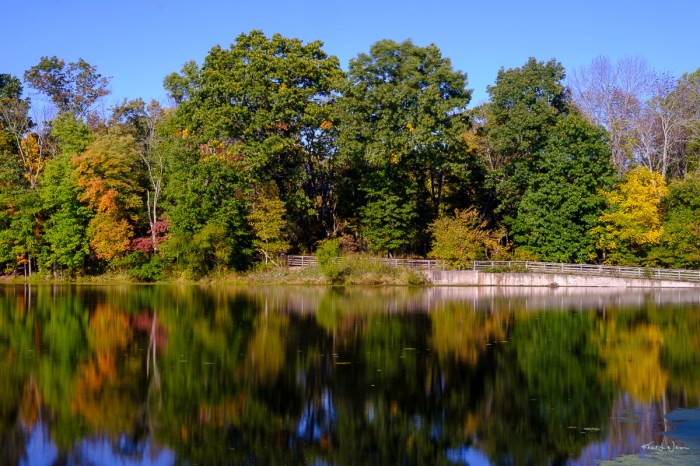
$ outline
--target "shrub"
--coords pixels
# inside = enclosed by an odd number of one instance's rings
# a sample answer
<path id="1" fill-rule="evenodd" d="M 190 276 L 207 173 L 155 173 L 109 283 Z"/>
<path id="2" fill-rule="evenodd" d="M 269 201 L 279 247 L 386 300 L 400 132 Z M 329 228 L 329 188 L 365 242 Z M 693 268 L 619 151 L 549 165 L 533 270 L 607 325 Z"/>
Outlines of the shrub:
<path id="1" fill-rule="evenodd" d="M 316 259 L 324 275 L 331 284 L 336 285 L 343 284 L 352 270 L 346 258 L 341 257 L 341 250 L 340 241 L 336 239 L 329 239 L 320 242 L 316 252 Z"/>

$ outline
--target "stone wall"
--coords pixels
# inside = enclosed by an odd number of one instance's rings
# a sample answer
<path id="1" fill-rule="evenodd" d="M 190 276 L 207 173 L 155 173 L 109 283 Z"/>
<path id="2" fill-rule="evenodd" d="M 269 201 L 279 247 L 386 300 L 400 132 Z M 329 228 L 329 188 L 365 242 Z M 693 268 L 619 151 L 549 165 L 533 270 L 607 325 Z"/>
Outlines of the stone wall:
<path id="1" fill-rule="evenodd" d="M 687 288 L 700 287 L 700 283 L 663 280 L 657 280 L 630 278 L 556 274 L 524 273 L 490 273 L 468 270 L 461 271 L 424 271 L 429 282 L 436 285 L 487 286 L 556 287 L 616 287 L 620 288 L 631 287 L 654 288 Z"/>

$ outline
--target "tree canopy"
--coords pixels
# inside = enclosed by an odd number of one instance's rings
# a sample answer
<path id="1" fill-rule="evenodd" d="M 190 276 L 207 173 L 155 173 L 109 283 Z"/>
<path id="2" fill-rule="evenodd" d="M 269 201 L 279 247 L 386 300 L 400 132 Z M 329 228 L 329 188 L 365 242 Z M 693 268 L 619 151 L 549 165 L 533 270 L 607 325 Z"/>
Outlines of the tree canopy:
<path id="1" fill-rule="evenodd" d="M 140 280 L 155 280 L 163 276 L 196 278 L 232 270 L 250 270 L 260 263 L 278 264 L 281 253 L 312 253 L 323 244 L 335 244 L 344 252 L 443 258 L 462 268 L 475 258 L 494 257 L 698 268 L 696 180 L 700 159 L 700 70 L 677 77 L 654 72 L 640 59 L 624 59 L 613 65 L 604 56 L 568 76 L 560 61 L 529 58 L 522 66 L 499 70 L 486 103 L 469 109 L 472 94 L 464 71 L 455 70 L 438 46 L 381 40 L 349 61 L 346 72 L 321 41 L 308 41 L 255 30 L 236 36 L 229 46 L 218 45 L 163 79 L 170 103 L 125 100 L 102 112 L 98 104 L 109 92 L 109 79 L 84 59 L 71 62 L 45 55 L 20 78 L 0 72 L 0 267 L 5 273 L 67 275 L 125 272 Z M 54 111 L 36 112 L 42 100 L 28 98 L 27 88 L 47 96 Z"/>

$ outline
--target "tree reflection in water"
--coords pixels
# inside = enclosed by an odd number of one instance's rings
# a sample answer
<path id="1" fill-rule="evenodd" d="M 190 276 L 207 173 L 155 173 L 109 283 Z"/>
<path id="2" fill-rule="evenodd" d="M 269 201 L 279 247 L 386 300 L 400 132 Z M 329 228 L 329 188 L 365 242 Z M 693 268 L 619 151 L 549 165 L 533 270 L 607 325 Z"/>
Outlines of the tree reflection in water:
<path id="1" fill-rule="evenodd" d="M 663 417 L 676 408 L 700 405 L 700 319 L 692 292 L 595 292 L 568 289 L 504 290 L 479 288 L 379 289 L 214 289 L 202 287 L 105 287 L 7 286 L 0 288 L 0 370 L 6 382 L 0 385 L 0 455 L 11 464 L 162 464 L 185 463 L 212 464 L 588 464 L 597 460 L 638 453 L 643 444 L 665 441 L 663 433 L 671 425 Z"/>

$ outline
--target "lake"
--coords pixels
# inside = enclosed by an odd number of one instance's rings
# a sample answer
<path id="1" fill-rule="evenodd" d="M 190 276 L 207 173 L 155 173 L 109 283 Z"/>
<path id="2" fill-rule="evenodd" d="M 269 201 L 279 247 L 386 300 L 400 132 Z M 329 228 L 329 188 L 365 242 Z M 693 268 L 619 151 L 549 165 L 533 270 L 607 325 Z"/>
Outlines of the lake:
<path id="1" fill-rule="evenodd" d="M 700 319 L 700 292 L 696 290 L 525 289 L 517 288 L 355 288 L 156 286 L 70 286 L 4 285 L 0 291 L 0 464 L 191 465 L 527 465 L 592 464 L 613 459 L 618 464 L 700 464 Z"/>

